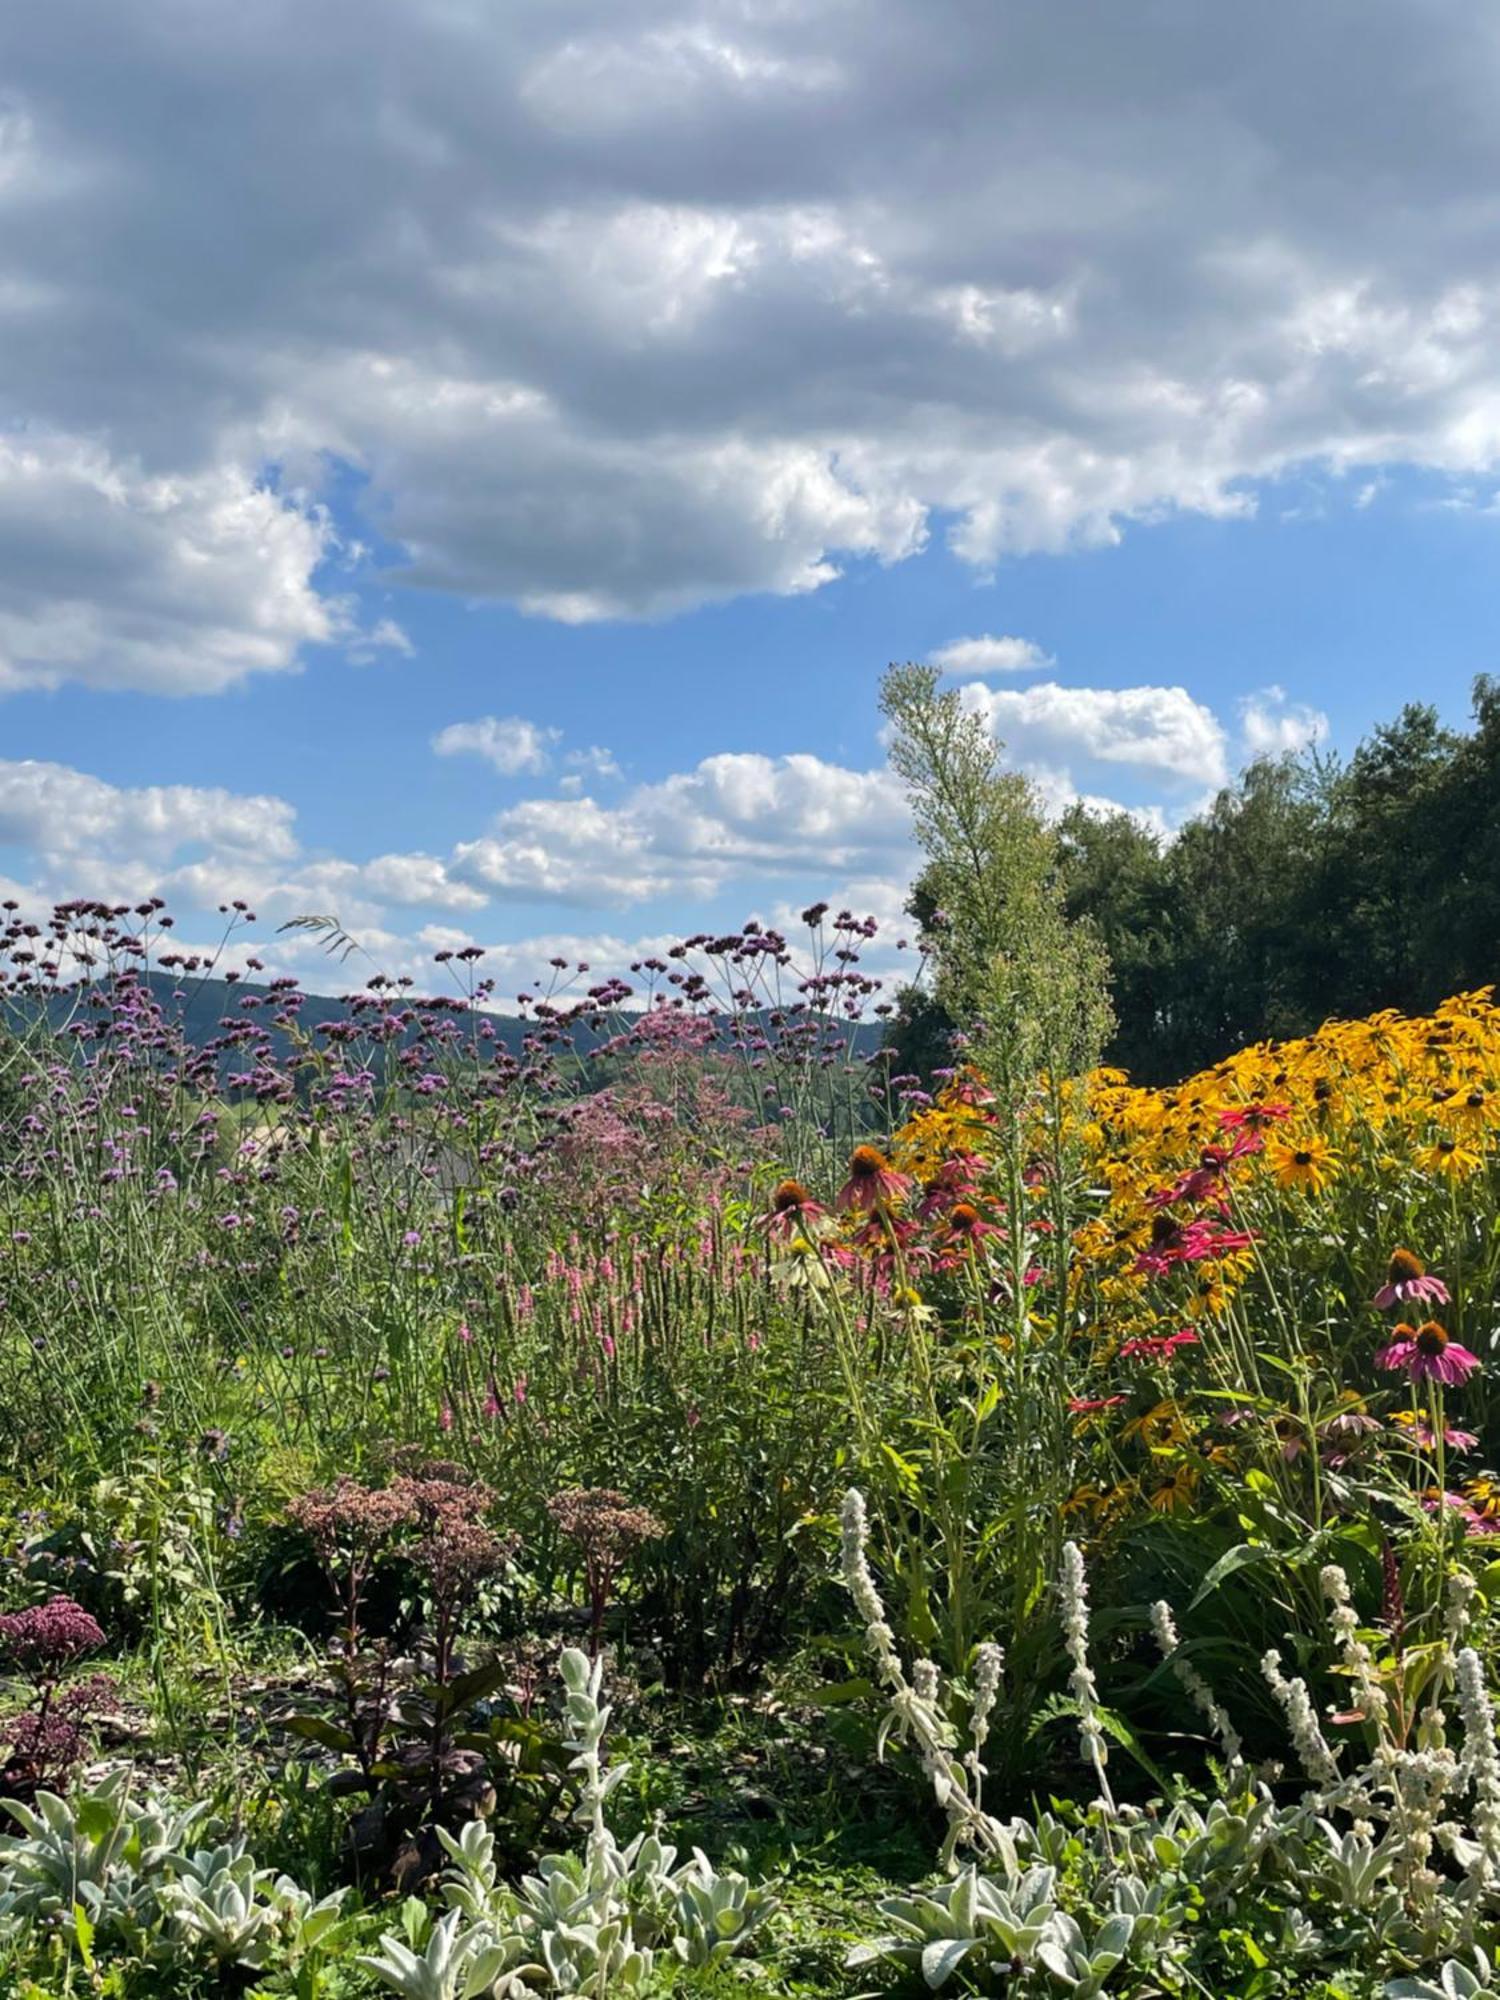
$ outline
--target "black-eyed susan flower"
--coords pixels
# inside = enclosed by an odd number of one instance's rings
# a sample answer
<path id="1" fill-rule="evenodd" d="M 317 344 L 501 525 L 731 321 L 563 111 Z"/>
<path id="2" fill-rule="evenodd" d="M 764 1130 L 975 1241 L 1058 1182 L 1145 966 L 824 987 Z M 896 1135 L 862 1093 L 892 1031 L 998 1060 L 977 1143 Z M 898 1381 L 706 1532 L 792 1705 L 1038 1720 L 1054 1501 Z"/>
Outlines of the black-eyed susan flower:
<path id="1" fill-rule="evenodd" d="M 1315 1195 L 1321 1193 L 1336 1177 L 1340 1164 L 1339 1156 L 1325 1139 L 1313 1134 L 1294 1141 L 1274 1140 L 1267 1147 L 1266 1158 L 1277 1183 L 1284 1188 L 1296 1188 Z"/>
<path id="2" fill-rule="evenodd" d="M 1444 1134 L 1418 1149 L 1415 1157 L 1419 1166 L 1428 1173 L 1440 1174 L 1455 1181 L 1466 1179 L 1479 1170 L 1482 1163 L 1480 1154 L 1460 1139 Z"/>

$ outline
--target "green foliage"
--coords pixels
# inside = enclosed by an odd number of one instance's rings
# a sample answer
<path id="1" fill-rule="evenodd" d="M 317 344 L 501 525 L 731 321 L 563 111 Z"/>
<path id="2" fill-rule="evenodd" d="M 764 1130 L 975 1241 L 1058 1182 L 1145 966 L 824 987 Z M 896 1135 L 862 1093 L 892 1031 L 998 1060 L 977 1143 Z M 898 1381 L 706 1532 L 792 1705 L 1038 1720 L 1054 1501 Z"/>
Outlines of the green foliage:
<path id="1" fill-rule="evenodd" d="M 1500 978 L 1500 846 L 1500 684 L 1484 675 L 1475 682 L 1471 732 L 1444 730 L 1433 708 L 1413 704 L 1365 740 L 1345 763 L 1315 755 L 1258 760 L 1168 845 L 1128 820 L 1073 807 L 1059 827 L 1069 910 L 1096 922 L 1110 954 L 1119 1027 L 1108 1056 L 1146 1083 L 1180 1077 L 1251 1041 L 1305 1033 L 1329 1017 L 1354 1017 L 1385 1007 L 1422 1012 L 1447 995 Z"/>

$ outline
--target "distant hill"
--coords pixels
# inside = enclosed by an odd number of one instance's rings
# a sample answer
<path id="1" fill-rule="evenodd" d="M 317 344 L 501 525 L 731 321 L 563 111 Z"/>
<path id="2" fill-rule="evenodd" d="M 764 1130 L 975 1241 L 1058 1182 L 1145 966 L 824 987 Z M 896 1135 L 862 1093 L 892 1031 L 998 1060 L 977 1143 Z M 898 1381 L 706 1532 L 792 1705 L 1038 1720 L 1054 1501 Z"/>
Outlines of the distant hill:
<path id="1" fill-rule="evenodd" d="M 163 1011 L 180 1023 L 189 1040 L 200 1048 L 224 1032 L 226 1022 L 243 1019 L 247 1013 L 268 1030 L 278 1055 L 291 1047 L 287 1031 L 276 1028 L 271 1018 L 282 995 L 263 984 L 192 975 L 182 979 L 154 970 L 146 976 Z M 316 1042 L 319 1025 L 348 1019 L 350 998 L 357 988 L 344 997 L 299 991 L 298 1024 Z M 487 1013 L 484 1017 L 498 1041 L 519 1058 L 526 1037 L 537 1032 L 540 1022 L 513 1014 Z M 866 1056 L 880 1046 L 883 1031 L 878 1023 L 839 1024 L 851 1036 L 855 1053 Z M 48 1005 L 54 1025 L 62 1027 L 78 1005 L 74 995 L 60 995 Z M 570 1030 L 575 1046 L 586 1051 L 607 1037 L 578 1023 Z M 395 1010 L 418 1003 L 419 995 L 393 993 L 387 997 Z M 247 1010 L 246 999 L 259 1003 Z"/>

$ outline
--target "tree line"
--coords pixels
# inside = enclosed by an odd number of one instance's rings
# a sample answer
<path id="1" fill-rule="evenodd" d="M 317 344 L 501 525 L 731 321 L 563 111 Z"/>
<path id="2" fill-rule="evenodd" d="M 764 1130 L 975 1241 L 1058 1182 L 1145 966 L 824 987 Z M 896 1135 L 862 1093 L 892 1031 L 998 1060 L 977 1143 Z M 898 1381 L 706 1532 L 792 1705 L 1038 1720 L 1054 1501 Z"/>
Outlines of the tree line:
<path id="1" fill-rule="evenodd" d="M 1414 703 L 1369 735 L 1347 759 L 1316 752 L 1258 759 L 1168 840 L 1124 812 L 1104 813 L 1076 804 L 1050 830 L 1050 863 L 1066 917 L 1093 933 L 1108 955 L 1115 1022 L 1104 1055 L 1143 1082 L 1160 1084 L 1191 1073 L 1246 1043 L 1308 1032 L 1327 1018 L 1360 1016 L 1385 1007 L 1422 1012 L 1449 994 L 1500 980 L 1500 680 L 1483 675 L 1473 684 L 1471 728 L 1448 729 L 1431 705 Z M 898 1063 L 922 1073 L 945 1061 L 953 1022 L 937 996 L 908 989 L 891 1030 Z M 909 910 L 939 959 L 948 916 L 930 865 L 914 886 Z M 1040 808 L 1018 794 L 1014 809 L 1034 821 Z"/>

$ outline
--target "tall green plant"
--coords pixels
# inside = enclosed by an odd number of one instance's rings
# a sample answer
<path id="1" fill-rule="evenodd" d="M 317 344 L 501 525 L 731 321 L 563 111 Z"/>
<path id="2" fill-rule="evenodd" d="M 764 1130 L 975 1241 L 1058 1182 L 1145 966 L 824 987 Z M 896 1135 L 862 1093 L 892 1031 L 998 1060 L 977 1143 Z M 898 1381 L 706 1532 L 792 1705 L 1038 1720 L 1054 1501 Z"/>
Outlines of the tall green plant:
<path id="1" fill-rule="evenodd" d="M 976 1629 L 974 1593 L 994 1594 L 982 1572 L 1001 1572 L 1013 1632 L 1022 1630 L 1061 1554 L 1061 1505 L 1071 1489 L 1076 1443 L 1066 1410 L 1070 1246 L 1077 1217 L 1077 1170 L 1069 1144 L 1080 1080 L 1096 1061 L 1110 1026 L 1106 957 L 1092 928 L 1066 917 L 1055 839 L 1030 784 L 1003 764 L 1002 749 L 987 725 L 929 666 L 905 665 L 887 671 L 880 702 L 891 728 L 890 760 L 909 788 L 915 831 L 928 859 L 923 885 L 940 900 L 930 926 L 938 994 L 950 1014 L 970 1031 L 968 1054 L 995 1099 L 995 1175 L 1007 1218 L 983 1337 L 972 1352 L 969 1384 L 929 1369 L 921 1378 L 941 1388 L 925 1415 L 926 1461 L 944 1546 L 949 1599 L 945 1621 L 958 1665 Z"/>

